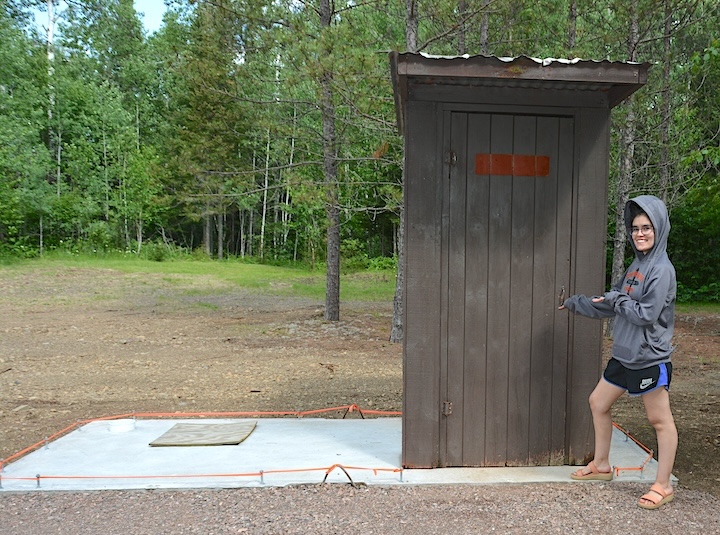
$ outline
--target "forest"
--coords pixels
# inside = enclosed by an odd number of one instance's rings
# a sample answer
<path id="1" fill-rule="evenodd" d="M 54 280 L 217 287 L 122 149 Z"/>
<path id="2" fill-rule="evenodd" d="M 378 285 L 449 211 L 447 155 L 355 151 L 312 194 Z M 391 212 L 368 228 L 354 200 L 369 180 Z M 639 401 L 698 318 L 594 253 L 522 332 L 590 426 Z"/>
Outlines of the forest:
<path id="1" fill-rule="evenodd" d="M 236 258 L 254 262 L 307 265 L 326 270 L 330 295 L 342 269 L 396 268 L 403 245 L 403 145 L 397 129 L 388 54 L 392 50 L 442 55 L 482 54 L 505 57 L 570 58 L 651 63 L 649 83 L 613 111 L 607 246 L 608 281 L 621 272 L 628 259 L 627 235 L 617 219 L 627 198 L 647 192 L 664 198 L 671 210 L 670 256 L 678 271 L 680 301 L 720 301 L 720 13 L 717 0 L 285 0 L 169 0 L 161 28 L 148 35 L 141 22 L 142 2 L 127 0 L 0 0 L 0 258 L 35 257 L 59 250 L 75 254 L 126 254 L 161 260 L 187 255 L 217 260 Z"/>

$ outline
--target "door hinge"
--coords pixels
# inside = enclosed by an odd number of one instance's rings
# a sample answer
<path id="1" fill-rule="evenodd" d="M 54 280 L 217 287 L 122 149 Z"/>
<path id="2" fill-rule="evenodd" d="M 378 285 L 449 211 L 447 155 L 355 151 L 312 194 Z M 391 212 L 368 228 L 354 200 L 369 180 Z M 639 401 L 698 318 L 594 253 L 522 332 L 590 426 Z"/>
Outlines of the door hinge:
<path id="1" fill-rule="evenodd" d="M 452 149 L 450 149 L 448 153 L 448 158 L 446 163 L 447 163 L 451 166 L 455 166 L 457 163 L 457 156 L 456 152 Z"/>
<path id="2" fill-rule="evenodd" d="M 453 407 L 453 403 L 449 401 L 443 401 L 442 406 L 442 412 L 443 416 L 448 416 L 452 414 Z"/>

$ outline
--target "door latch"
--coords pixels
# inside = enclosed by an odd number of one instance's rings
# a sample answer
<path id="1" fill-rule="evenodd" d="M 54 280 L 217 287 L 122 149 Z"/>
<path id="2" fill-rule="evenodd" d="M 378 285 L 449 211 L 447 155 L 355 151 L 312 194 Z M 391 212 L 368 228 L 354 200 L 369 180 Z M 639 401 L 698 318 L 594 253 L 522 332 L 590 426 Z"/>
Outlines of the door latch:
<path id="1" fill-rule="evenodd" d="M 449 401 L 444 401 L 442 404 L 442 412 L 443 416 L 448 416 L 452 414 L 453 407 L 453 403 Z"/>

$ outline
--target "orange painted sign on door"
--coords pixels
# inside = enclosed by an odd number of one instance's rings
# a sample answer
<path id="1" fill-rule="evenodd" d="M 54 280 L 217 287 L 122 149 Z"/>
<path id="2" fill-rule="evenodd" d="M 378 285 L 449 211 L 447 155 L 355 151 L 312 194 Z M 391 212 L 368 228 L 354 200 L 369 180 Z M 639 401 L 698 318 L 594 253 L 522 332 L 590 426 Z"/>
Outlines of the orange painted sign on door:
<path id="1" fill-rule="evenodd" d="M 476 155 L 475 168 L 475 175 L 482 175 L 521 176 L 548 176 L 550 169 L 550 160 L 548 156 L 509 154 L 497 154 L 481 153 Z"/>

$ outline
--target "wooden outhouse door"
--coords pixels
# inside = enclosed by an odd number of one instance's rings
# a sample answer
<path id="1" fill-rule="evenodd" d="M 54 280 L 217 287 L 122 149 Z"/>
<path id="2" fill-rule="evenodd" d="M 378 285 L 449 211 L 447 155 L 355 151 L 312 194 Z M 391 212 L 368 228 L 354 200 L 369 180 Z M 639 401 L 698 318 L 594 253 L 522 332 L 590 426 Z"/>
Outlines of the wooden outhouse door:
<path id="1" fill-rule="evenodd" d="M 560 292 L 569 285 L 571 250 L 574 118 L 570 117 L 446 111 L 445 115 L 444 144 L 447 176 L 442 209 L 442 244 L 441 337 L 440 390 L 442 409 L 439 450 L 441 466 L 562 465 L 566 452 L 566 403 L 568 383 L 568 313 L 557 310 Z"/>

